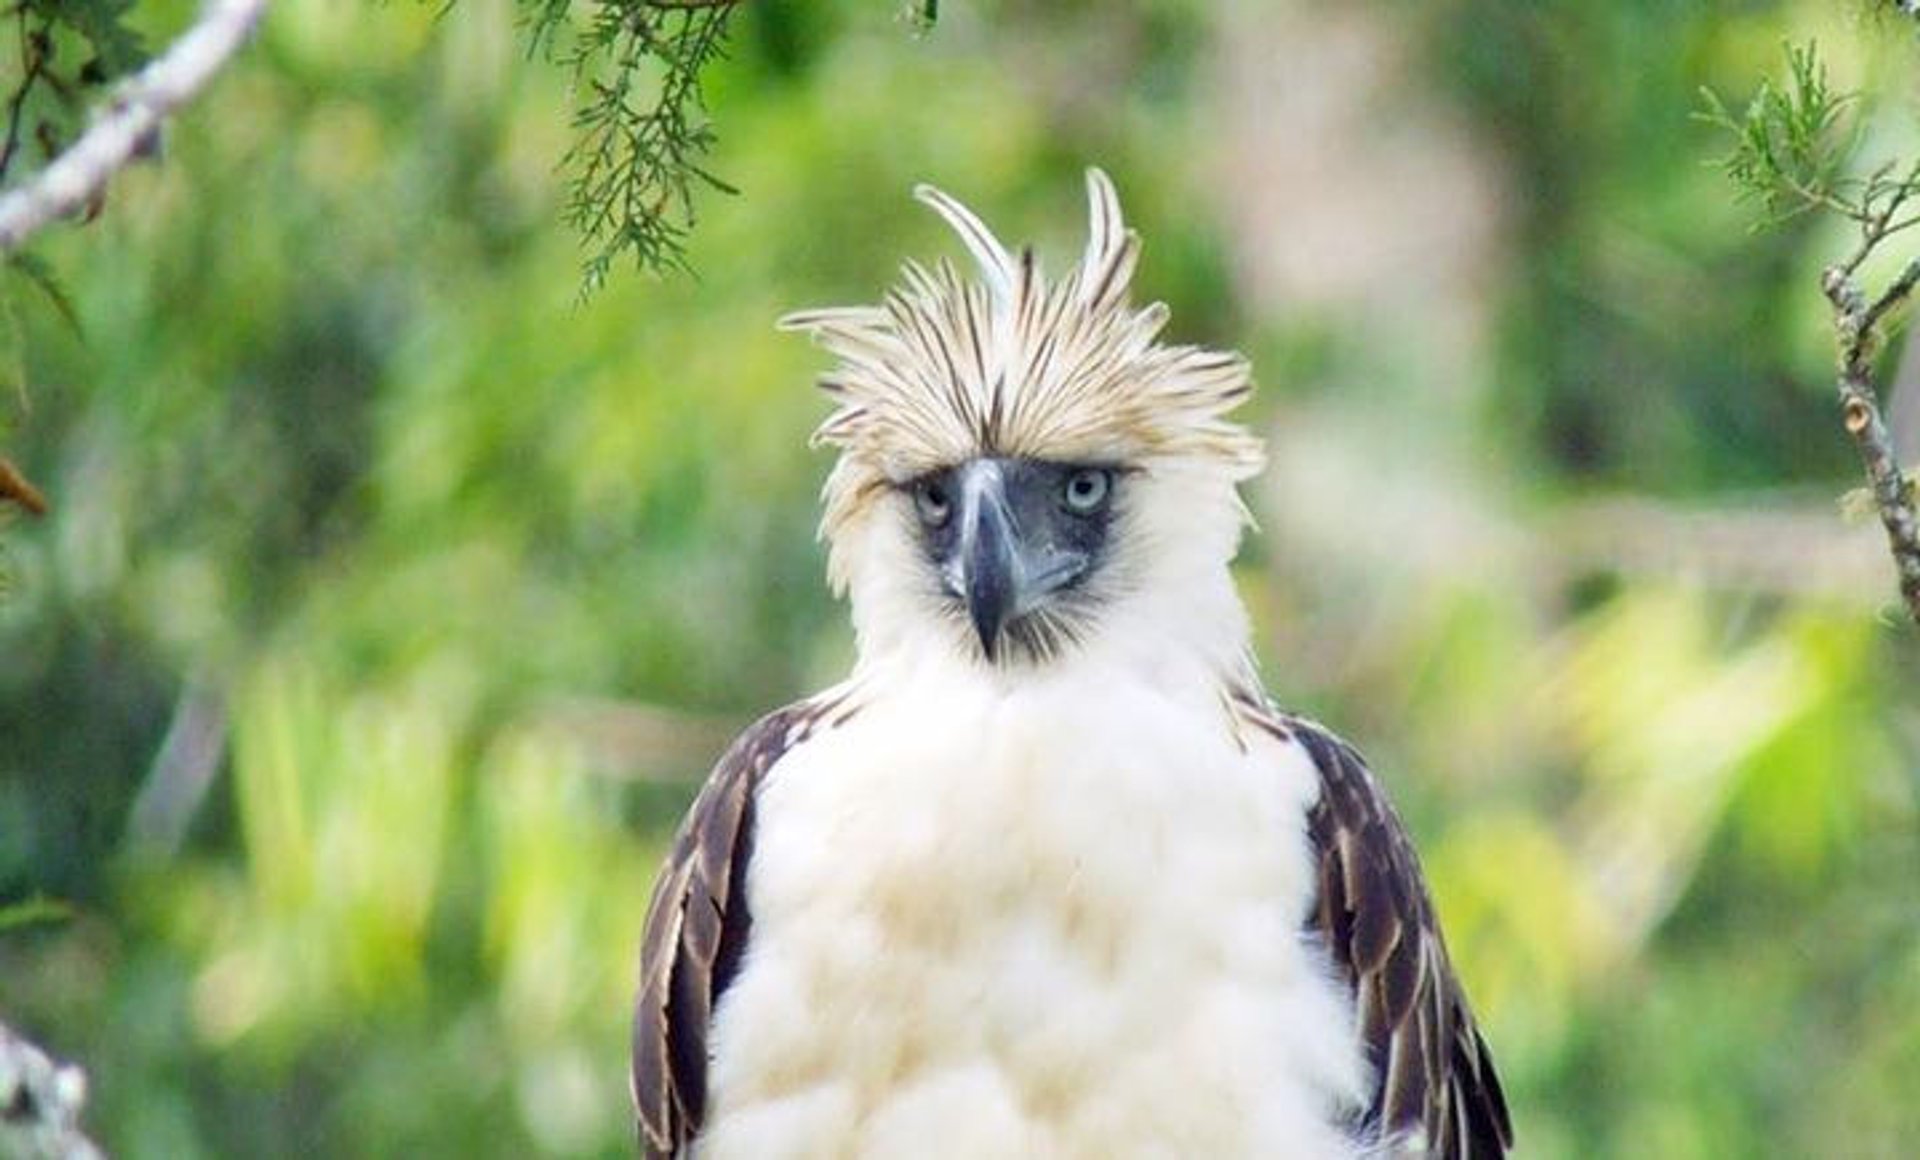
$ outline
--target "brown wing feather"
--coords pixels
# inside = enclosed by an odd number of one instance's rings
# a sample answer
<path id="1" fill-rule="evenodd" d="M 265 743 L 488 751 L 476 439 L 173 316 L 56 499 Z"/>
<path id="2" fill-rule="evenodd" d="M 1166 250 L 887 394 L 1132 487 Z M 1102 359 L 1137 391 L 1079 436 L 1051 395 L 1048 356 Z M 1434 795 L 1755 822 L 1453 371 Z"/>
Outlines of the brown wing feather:
<path id="1" fill-rule="evenodd" d="M 753 924 L 745 889 L 754 836 L 756 793 L 765 774 L 783 755 L 817 731 L 843 722 L 853 712 L 841 698 L 823 698 L 790 706 L 764 717 L 741 735 L 720 759 L 684 820 L 654 890 L 645 927 L 632 1040 L 631 1083 L 639 1121 L 641 1151 L 648 1160 L 666 1160 L 683 1154 L 704 1123 L 707 1097 L 708 1034 L 713 1011 L 736 974 Z"/>
<path id="2" fill-rule="evenodd" d="M 1322 792 L 1308 819 L 1309 836 L 1318 862 L 1319 890 L 1307 927 L 1324 946 L 1354 995 L 1358 1029 L 1377 1072 L 1375 1091 L 1356 1128 L 1362 1139 L 1379 1142 L 1424 1136 L 1428 1155 L 1449 1160 L 1500 1157 L 1512 1146 L 1513 1134 L 1504 1095 L 1487 1046 L 1478 1031 L 1462 987 L 1453 972 L 1415 851 L 1399 818 L 1357 751 L 1312 721 L 1275 715 L 1249 703 L 1262 727 L 1302 744 L 1319 770 Z"/>

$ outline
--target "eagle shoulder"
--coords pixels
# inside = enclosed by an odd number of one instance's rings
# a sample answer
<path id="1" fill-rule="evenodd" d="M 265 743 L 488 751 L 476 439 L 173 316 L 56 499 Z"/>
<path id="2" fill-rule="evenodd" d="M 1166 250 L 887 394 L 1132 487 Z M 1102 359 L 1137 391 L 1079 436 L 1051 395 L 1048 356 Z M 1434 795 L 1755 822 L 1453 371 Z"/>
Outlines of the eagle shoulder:
<path id="1" fill-rule="evenodd" d="M 1419 863 L 1406 829 L 1358 751 L 1313 721 L 1242 702 L 1258 725 L 1275 736 L 1296 741 L 1310 757 L 1320 779 L 1320 793 L 1306 820 L 1317 880 L 1316 896 L 1306 926 L 1328 955 L 1353 999 L 1358 1032 L 1376 1077 L 1371 1099 L 1355 1127 L 1362 1139 L 1388 1144 L 1425 1140 L 1423 1155 L 1453 1160 L 1503 1156 L 1513 1143 L 1512 1127 L 1496 1068 L 1451 963 Z"/>
<path id="2" fill-rule="evenodd" d="M 708 1037 L 713 1011 L 737 973 L 753 922 L 746 894 L 747 869 L 753 848 L 757 790 L 768 771 L 787 753 L 814 734 L 844 722 L 853 712 L 843 695 L 827 694 L 770 713 L 744 731 L 719 759 L 685 817 L 654 888 L 644 929 L 640 984 L 632 1028 L 631 1085 L 638 1116 L 641 1153 L 650 1160 L 665 1160 L 682 1155 L 704 1124 L 707 1099 Z"/>

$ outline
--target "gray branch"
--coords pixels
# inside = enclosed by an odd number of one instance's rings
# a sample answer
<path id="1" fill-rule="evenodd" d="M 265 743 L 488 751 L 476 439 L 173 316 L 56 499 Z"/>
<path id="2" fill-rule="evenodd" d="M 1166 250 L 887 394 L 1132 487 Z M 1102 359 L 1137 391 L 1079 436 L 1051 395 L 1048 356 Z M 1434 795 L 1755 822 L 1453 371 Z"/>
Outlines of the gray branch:
<path id="1" fill-rule="evenodd" d="M 211 81 L 246 39 L 266 7 L 267 0 L 208 0 L 195 24 L 155 60 L 120 88 L 85 134 L 24 185 L 0 196 L 0 254 L 16 252 L 35 233 L 57 220 L 80 211 L 99 196 L 111 177 L 148 147 L 166 117 L 193 98 Z"/>
<path id="2" fill-rule="evenodd" d="M 1869 302 L 1852 274 L 1859 259 L 1828 269 L 1822 287 L 1833 308 L 1840 345 L 1837 386 L 1843 425 L 1860 455 L 1897 571 L 1900 590 L 1911 617 L 1920 625 L 1920 515 L 1916 515 L 1914 483 L 1902 472 L 1873 382 L 1873 366 L 1880 342 L 1880 326 L 1888 314 L 1906 301 L 1920 281 L 1920 260 L 1911 261 L 1883 293 Z M 1877 240 L 1869 222 L 1864 251 Z"/>
<path id="3" fill-rule="evenodd" d="M 102 1152 L 80 1131 L 79 1118 L 86 1092 L 86 1080 L 78 1067 L 56 1063 L 41 1050 L 0 1023 L 0 1156 L 25 1160 L 101 1160 Z"/>

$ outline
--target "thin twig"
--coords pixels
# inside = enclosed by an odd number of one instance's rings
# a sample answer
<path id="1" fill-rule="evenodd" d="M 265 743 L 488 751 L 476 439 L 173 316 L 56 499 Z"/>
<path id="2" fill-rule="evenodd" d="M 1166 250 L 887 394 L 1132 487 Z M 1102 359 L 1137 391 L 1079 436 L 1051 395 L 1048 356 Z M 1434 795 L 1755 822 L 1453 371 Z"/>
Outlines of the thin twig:
<path id="1" fill-rule="evenodd" d="M 46 60 L 44 27 L 37 32 L 29 28 L 27 4 L 21 3 L 15 7 L 20 41 L 22 76 L 8 104 L 8 119 L 4 145 L 0 150 L 0 179 L 4 179 L 17 154 L 25 104 L 37 82 L 42 78 Z"/>
<path id="2" fill-rule="evenodd" d="M 1801 206 L 1788 212 L 1784 217 L 1790 218 L 1816 208 L 1824 208 L 1849 217 L 1858 215 L 1853 205 L 1834 193 L 1811 186 L 1783 170 L 1777 179 L 1785 188 L 1802 202 Z"/>
<path id="3" fill-rule="evenodd" d="M 1861 320 L 1860 329 L 1864 331 L 1873 331 L 1888 312 L 1904 303 L 1920 280 L 1920 258 L 1909 263 L 1883 293 L 1867 309 Z"/>
<path id="4" fill-rule="evenodd" d="M 11 502 L 23 508 L 32 515 L 44 515 L 48 508 L 44 495 L 20 473 L 18 469 L 6 458 L 0 456 L 0 502 Z"/>
<path id="5" fill-rule="evenodd" d="M 267 0 L 208 0 L 195 24 L 162 55 L 123 86 L 92 126 L 27 184 L 0 197 L 0 254 L 13 252 L 49 223 L 78 211 L 98 197 L 110 178 L 140 153 L 169 114 L 198 95 L 246 39 L 266 7 Z"/>
<path id="6" fill-rule="evenodd" d="M 1866 196 L 1857 207 L 1841 206 L 1840 212 L 1860 225 L 1861 240 L 1856 250 L 1837 268 L 1842 276 L 1850 277 L 1873 251 L 1891 235 L 1912 225 L 1920 218 L 1909 218 L 1897 223 L 1893 223 L 1894 216 L 1913 193 L 1920 178 L 1920 163 L 1916 165 L 1907 178 L 1887 193 L 1888 202 L 1877 211 L 1870 209 L 1873 195 Z M 1881 175 L 1890 169 L 1890 163 L 1873 180 L 1878 181 Z"/>
<path id="7" fill-rule="evenodd" d="M 1881 240 L 1920 224 L 1920 213 L 1887 226 L 1880 231 Z"/>

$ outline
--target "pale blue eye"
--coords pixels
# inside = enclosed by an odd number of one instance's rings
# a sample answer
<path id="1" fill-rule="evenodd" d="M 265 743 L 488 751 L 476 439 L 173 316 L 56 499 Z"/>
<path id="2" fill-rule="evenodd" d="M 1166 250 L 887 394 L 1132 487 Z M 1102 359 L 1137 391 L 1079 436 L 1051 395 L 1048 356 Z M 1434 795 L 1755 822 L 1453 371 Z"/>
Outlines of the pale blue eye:
<path id="1" fill-rule="evenodd" d="M 1071 473 L 1066 480 L 1063 494 L 1065 506 L 1071 511 L 1080 514 L 1088 514 L 1100 508 L 1110 494 L 1111 476 L 1107 470 L 1096 468 L 1082 468 Z"/>
<path id="2" fill-rule="evenodd" d="M 951 502 L 943 482 L 937 479 L 924 481 L 912 488 L 917 514 L 925 526 L 936 529 L 945 525 L 951 514 Z"/>

